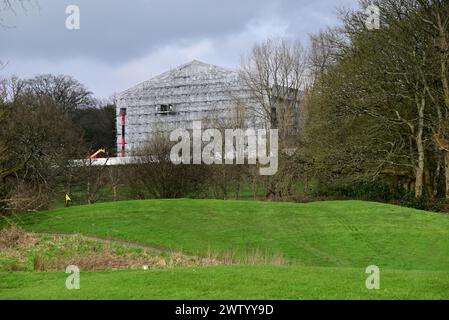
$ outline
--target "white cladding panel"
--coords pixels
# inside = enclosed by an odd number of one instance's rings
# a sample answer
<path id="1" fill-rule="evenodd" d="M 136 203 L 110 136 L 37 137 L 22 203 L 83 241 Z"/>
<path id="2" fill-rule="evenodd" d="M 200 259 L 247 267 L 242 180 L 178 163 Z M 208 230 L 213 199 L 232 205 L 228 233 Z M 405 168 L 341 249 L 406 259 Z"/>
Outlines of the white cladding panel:
<path id="1" fill-rule="evenodd" d="M 126 155 L 131 155 L 133 151 L 143 146 L 155 132 L 169 132 L 178 128 L 191 129 L 193 121 L 211 118 L 228 119 L 233 116 L 233 107 L 237 98 L 246 104 L 251 104 L 250 95 L 240 82 L 237 72 L 200 62 L 195 60 L 138 85 L 122 93 L 117 96 L 117 141 L 119 154 L 122 147 L 122 125 L 120 113 L 121 108 L 126 108 Z M 171 110 L 166 113 L 161 113 L 161 109 L 170 106 Z M 255 119 L 248 119 L 253 127 Z"/>

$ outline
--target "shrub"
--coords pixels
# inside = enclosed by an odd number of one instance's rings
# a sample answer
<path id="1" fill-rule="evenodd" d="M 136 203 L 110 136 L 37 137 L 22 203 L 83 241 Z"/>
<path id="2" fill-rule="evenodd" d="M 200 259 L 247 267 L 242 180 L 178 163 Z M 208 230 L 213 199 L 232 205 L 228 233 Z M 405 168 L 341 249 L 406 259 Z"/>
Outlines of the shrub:
<path id="1" fill-rule="evenodd" d="M 360 183 L 351 185 L 329 186 L 317 190 L 311 195 L 315 198 L 320 198 L 324 197 L 328 198 L 355 199 L 384 202 L 427 211 L 440 212 L 444 210 L 446 203 L 444 199 L 433 198 L 425 194 L 419 198 L 415 197 L 414 193 L 405 191 L 404 189 L 393 189 L 390 185 L 380 182 L 373 182 L 371 183 Z"/>
<path id="2" fill-rule="evenodd" d="M 27 241 L 27 234 L 21 229 L 14 225 L 9 228 L 4 229 L 0 230 L 0 249 L 5 249 L 14 248 L 23 244 Z"/>

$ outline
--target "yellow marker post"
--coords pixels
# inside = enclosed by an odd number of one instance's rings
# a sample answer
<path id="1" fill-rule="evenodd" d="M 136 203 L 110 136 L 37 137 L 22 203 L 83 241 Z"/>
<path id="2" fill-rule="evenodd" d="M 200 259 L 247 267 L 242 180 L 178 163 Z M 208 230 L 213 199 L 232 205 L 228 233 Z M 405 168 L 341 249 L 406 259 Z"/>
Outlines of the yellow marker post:
<path id="1" fill-rule="evenodd" d="M 70 205 L 68 204 L 71 204 L 72 201 L 69 195 L 67 193 L 65 196 L 65 201 L 66 207 Z"/>

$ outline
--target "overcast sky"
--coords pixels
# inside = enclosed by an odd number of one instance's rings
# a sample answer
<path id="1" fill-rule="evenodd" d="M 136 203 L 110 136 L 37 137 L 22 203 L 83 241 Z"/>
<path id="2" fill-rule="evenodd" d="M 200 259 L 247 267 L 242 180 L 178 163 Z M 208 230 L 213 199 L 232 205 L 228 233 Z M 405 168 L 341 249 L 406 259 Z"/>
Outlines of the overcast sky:
<path id="1" fill-rule="evenodd" d="M 309 34 L 338 23 L 337 8 L 357 7 L 357 0 L 142 0 L 29 0 L 25 11 L 18 8 L 15 13 L 0 12 L 2 26 L 0 30 L 0 60 L 9 64 L 0 71 L 0 76 L 18 75 L 25 78 L 42 73 L 69 74 L 81 81 L 98 97 L 106 98 L 169 69 L 194 59 L 231 68 L 238 68 L 242 54 L 248 53 L 254 43 L 269 37 L 283 37 L 298 38 L 306 44 Z M 80 9 L 80 30 L 67 30 L 65 26 L 67 16 L 65 12 L 68 5 L 77 5 Z"/>

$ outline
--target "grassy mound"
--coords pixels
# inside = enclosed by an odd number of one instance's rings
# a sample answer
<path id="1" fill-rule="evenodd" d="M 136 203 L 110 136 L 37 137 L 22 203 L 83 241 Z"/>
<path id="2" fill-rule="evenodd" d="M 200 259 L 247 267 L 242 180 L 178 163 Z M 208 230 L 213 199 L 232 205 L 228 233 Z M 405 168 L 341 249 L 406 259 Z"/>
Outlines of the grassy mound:
<path id="1" fill-rule="evenodd" d="M 219 255 L 243 256 L 256 252 L 262 255 L 280 256 L 294 264 L 306 266 L 335 267 L 363 267 L 373 264 L 386 268 L 409 270 L 449 270 L 449 216 L 378 203 L 350 201 L 323 202 L 306 204 L 197 200 L 163 200 L 108 203 L 91 206 L 83 206 L 29 215 L 19 216 L 18 221 L 23 228 L 36 232 L 73 233 L 139 242 L 167 250 L 183 251 L 193 255 L 207 256 L 209 251 Z"/>
<path id="2" fill-rule="evenodd" d="M 89 298 L 214 299 L 255 299 L 259 298 L 312 299 L 408 298 L 429 299 L 449 298 L 449 216 L 383 204 L 357 201 L 341 201 L 304 204 L 203 200 L 154 200 L 97 204 L 93 206 L 83 206 L 15 217 L 13 221 L 29 232 L 73 234 L 144 244 L 165 252 L 182 252 L 190 256 L 212 258 L 222 261 L 222 266 L 206 267 L 202 265 L 164 270 L 83 273 L 84 285 L 82 290 L 74 293 L 64 290 L 64 273 L 15 273 L 1 274 L 0 298 Z M 381 291 L 370 291 L 365 288 L 365 268 L 371 264 L 381 268 Z"/>

